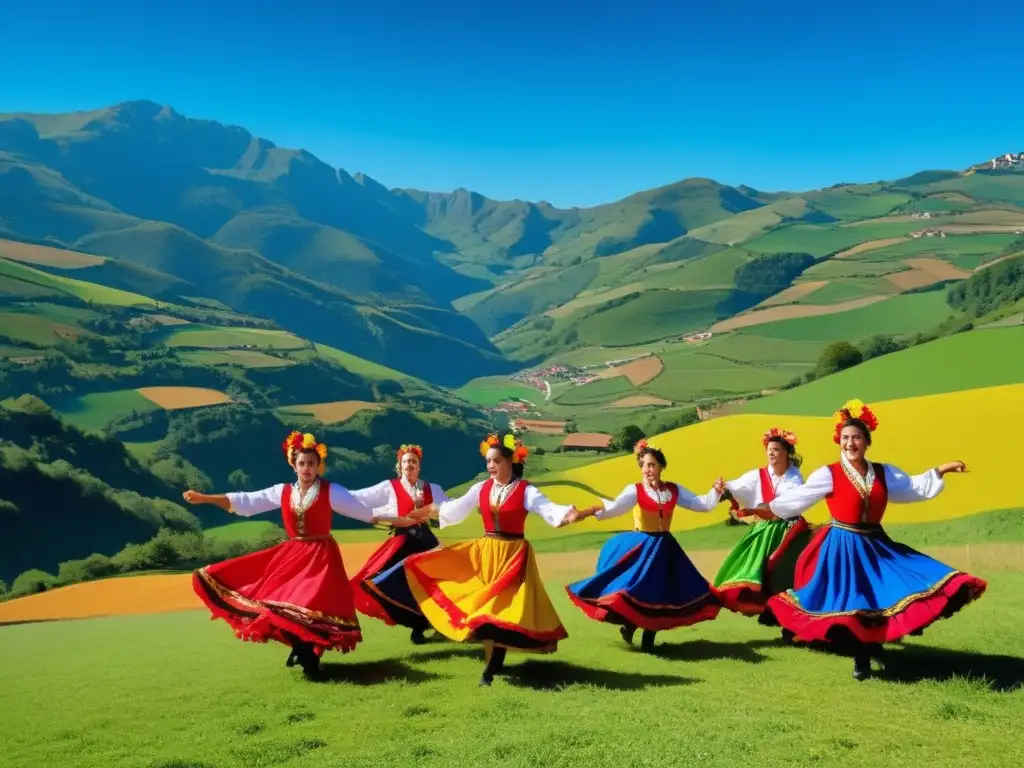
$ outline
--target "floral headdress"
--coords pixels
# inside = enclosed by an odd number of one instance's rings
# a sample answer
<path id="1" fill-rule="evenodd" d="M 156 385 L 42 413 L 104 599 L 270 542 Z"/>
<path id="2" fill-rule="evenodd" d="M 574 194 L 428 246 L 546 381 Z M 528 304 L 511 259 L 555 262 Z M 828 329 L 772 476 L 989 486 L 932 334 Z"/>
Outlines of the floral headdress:
<path id="1" fill-rule="evenodd" d="M 493 433 L 480 443 L 480 454 L 485 457 L 490 448 L 503 447 L 513 452 L 512 460 L 514 464 L 523 464 L 529 454 L 527 447 L 512 434 L 506 434 L 499 440 L 498 435 Z"/>
<path id="2" fill-rule="evenodd" d="M 634 454 L 639 464 L 644 451 L 649 449 L 655 451 L 660 450 L 654 444 L 649 442 L 646 438 L 642 438 L 635 443 L 633 450 Z"/>
<path id="3" fill-rule="evenodd" d="M 399 464 L 405 454 L 410 453 L 416 455 L 419 460 L 422 461 L 423 455 L 423 450 L 419 445 L 411 444 L 402 444 L 398 449 L 396 453 L 396 458 Z"/>
<path id="4" fill-rule="evenodd" d="M 313 435 L 309 433 L 304 434 L 294 430 L 288 436 L 283 443 L 282 447 L 285 453 L 289 465 L 294 468 L 296 457 L 299 451 L 306 449 L 315 450 L 320 460 L 318 474 L 322 475 L 325 468 L 328 451 L 327 446 L 322 443 L 318 443 Z"/>
<path id="5" fill-rule="evenodd" d="M 794 448 L 798 441 L 797 436 L 793 432 L 786 430 L 781 430 L 775 426 L 764 433 L 762 442 L 765 449 L 769 442 L 774 438 L 780 439 Z"/>
<path id="6" fill-rule="evenodd" d="M 842 408 L 835 412 L 834 417 L 835 422 L 833 439 L 836 444 L 840 444 L 840 436 L 843 426 L 852 419 L 862 422 L 869 432 L 874 432 L 878 426 L 878 419 L 870 408 L 857 398 L 847 402 Z"/>

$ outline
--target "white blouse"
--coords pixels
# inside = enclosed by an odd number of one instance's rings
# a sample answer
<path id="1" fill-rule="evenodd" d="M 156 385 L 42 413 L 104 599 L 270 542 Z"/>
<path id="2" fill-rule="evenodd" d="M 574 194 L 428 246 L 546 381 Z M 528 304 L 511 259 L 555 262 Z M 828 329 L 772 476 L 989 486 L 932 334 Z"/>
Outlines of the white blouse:
<path id="1" fill-rule="evenodd" d="M 230 503 L 232 512 L 242 517 L 250 517 L 277 509 L 281 507 L 283 492 L 286 484 L 282 483 L 257 491 L 251 492 L 232 492 L 225 494 Z M 345 488 L 337 483 L 329 482 L 329 499 L 332 510 L 340 515 L 371 524 L 375 512 L 364 504 Z M 300 498 L 298 484 L 292 484 L 292 497 L 295 502 Z M 377 514 L 380 518 L 397 517 L 397 514 Z"/>
<path id="2" fill-rule="evenodd" d="M 911 503 L 934 499 L 944 488 L 944 480 L 935 468 L 918 475 L 911 476 L 894 466 L 883 463 L 888 500 L 894 503 Z M 827 465 L 812 471 L 804 485 L 788 489 L 786 494 L 770 502 L 769 507 L 772 513 L 781 518 L 791 518 L 803 514 L 833 491 L 832 473 Z"/>
<path id="3" fill-rule="evenodd" d="M 351 490 L 351 495 L 365 505 L 373 509 L 381 517 L 397 517 L 397 497 L 393 486 L 390 480 L 386 480 L 363 489 Z M 432 496 L 433 502 L 439 504 L 450 499 L 440 486 L 434 483 L 428 483 Z"/>
<path id="4" fill-rule="evenodd" d="M 764 501 L 761 488 L 760 469 L 755 469 L 745 473 L 735 480 L 727 481 L 725 485 L 732 494 L 741 508 L 752 509 Z M 802 486 L 804 482 L 801 472 L 797 467 L 790 465 L 780 478 L 771 467 L 767 467 L 770 479 L 775 490 L 775 496 L 778 497 L 792 488 Z"/>
<path id="5" fill-rule="evenodd" d="M 638 504 L 637 484 L 630 484 L 612 501 L 601 499 L 604 508 L 596 512 L 594 516 L 596 520 L 606 520 L 622 515 L 631 510 Z M 677 490 L 677 497 L 676 506 L 696 512 L 711 512 L 720 501 L 720 495 L 712 488 L 706 495 L 698 496 L 677 483 L 665 483 L 665 485 L 674 485 Z M 660 494 L 645 484 L 641 484 L 645 492 L 652 500 L 658 503 L 666 503 L 670 497 L 667 489 Z"/>
<path id="6" fill-rule="evenodd" d="M 462 522 L 478 507 L 480 492 L 486 480 L 475 483 L 462 497 L 445 500 L 439 505 L 438 518 L 441 529 Z M 531 484 L 526 487 L 524 498 L 524 506 L 527 511 L 541 517 L 545 522 L 553 527 L 558 527 L 572 507 L 571 505 L 560 505 L 553 502 Z M 501 487 L 496 481 L 492 486 L 490 498 L 492 504 L 500 502 L 502 496 L 507 499 L 516 481 Z"/>

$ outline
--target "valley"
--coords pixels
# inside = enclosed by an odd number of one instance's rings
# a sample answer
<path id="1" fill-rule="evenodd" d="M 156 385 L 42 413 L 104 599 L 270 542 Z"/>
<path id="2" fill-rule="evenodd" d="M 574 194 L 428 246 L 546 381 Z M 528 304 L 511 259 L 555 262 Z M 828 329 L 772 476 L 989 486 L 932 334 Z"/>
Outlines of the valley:
<path id="1" fill-rule="evenodd" d="M 592 208 L 557 209 L 545 203 L 492 200 L 465 189 L 447 193 L 385 188 L 369 177 L 330 167 L 305 151 L 283 149 L 241 128 L 190 118 L 152 102 L 130 102 L 102 109 L 60 115 L 0 114 L 0 400 L 6 428 L 0 442 L 4 471 L 53 480 L 44 508 L 20 493 L 0 492 L 1 578 L 26 590 L 171 563 L 189 565 L 224 554 L 215 518 L 181 506 L 180 490 L 258 488 L 287 478 L 279 443 L 291 428 L 312 431 L 330 446 L 329 472 L 346 485 L 359 488 L 393 474 L 395 447 L 412 441 L 426 447 L 425 474 L 451 490 L 466 486 L 482 469 L 475 447 L 486 430 L 515 428 L 531 448 L 530 473 L 541 485 L 563 479 L 588 487 L 604 461 L 619 461 L 637 434 L 711 434 L 719 452 L 770 416 L 823 417 L 848 397 L 887 401 L 1011 386 L 1024 380 L 1015 350 L 1024 342 L 1024 171 L 1016 166 L 923 172 L 891 181 L 782 194 L 693 178 Z M 73 526 L 66 510 L 88 508 L 97 521 L 89 537 L 66 537 L 28 552 L 15 545 L 49 526 Z M 269 524 L 238 539 L 253 547 L 279 529 Z M 144 546 L 178 552 L 161 558 L 129 549 Z"/>

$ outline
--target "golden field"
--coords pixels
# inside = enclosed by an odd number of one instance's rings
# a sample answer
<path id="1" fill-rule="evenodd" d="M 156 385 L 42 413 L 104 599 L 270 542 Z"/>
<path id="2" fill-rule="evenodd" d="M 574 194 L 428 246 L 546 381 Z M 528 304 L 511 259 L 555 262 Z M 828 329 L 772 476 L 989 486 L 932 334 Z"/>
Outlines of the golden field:
<path id="1" fill-rule="evenodd" d="M 1024 485 L 1005 481 L 1015 477 L 1017 458 L 1011 447 L 1012 412 L 1020 412 L 1024 403 L 1024 383 L 938 395 L 869 403 L 880 421 L 868 458 L 897 466 L 912 475 L 946 461 L 963 460 L 969 473 L 948 476 L 945 490 L 933 501 L 910 505 L 890 505 L 885 518 L 888 523 L 926 522 L 953 518 L 992 509 L 1024 506 Z M 715 419 L 669 432 L 650 441 L 666 453 L 669 465 L 664 476 L 702 495 L 720 474 L 728 480 L 764 463 L 761 435 L 773 425 L 792 430 L 799 436 L 798 451 L 804 458 L 802 470 L 805 478 L 817 467 L 838 460 L 838 448 L 832 441 L 832 417 L 780 417 L 742 414 Z M 634 458 L 627 455 L 536 478 L 553 501 L 584 506 L 596 503 L 593 495 L 572 483 L 586 485 L 611 499 L 625 486 L 641 479 Z M 692 529 L 724 520 L 728 508 L 724 503 L 712 513 L 700 514 L 677 509 L 672 529 Z M 591 519 L 565 530 L 621 530 L 632 526 L 629 514 L 602 524 Z M 826 504 L 821 501 L 806 516 L 817 523 L 828 518 Z M 544 535 L 546 526 L 533 525 L 530 535 Z"/>

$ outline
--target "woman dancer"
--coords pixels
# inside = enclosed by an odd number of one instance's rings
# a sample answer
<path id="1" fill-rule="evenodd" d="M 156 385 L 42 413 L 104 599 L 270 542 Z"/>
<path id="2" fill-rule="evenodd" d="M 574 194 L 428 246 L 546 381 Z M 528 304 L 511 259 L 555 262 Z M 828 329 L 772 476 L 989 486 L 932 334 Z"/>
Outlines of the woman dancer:
<path id="1" fill-rule="evenodd" d="M 416 606 L 399 605 L 387 600 L 379 600 L 366 583 L 410 555 L 436 548 L 440 544 L 427 523 L 423 522 L 401 529 L 391 528 L 391 538 L 370 556 L 362 568 L 351 580 L 356 609 L 365 615 L 382 620 L 390 626 L 401 625 L 411 629 L 411 641 L 415 644 L 425 643 L 424 632 L 430 624 Z M 352 495 L 366 506 L 394 513 L 403 518 L 419 508 L 446 501 L 448 497 L 437 484 L 426 482 L 420 478 L 423 450 L 419 445 L 403 445 L 397 450 L 396 478 L 384 481 L 368 488 L 352 491 Z"/>
<path id="2" fill-rule="evenodd" d="M 558 642 L 568 636 L 542 584 L 532 546 L 523 536 L 528 515 L 534 513 L 554 528 L 564 524 L 574 507 L 555 504 L 522 477 L 528 450 L 510 434 L 500 440 L 492 433 L 480 446 L 490 478 L 474 484 L 463 496 L 414 511 L 412 517 L 436 516 L 442 528 L 463 522 L 475 508 L 481 512 L 485 534 L 480 538 L 412 556 L 366 584 L 381 598 L 400 605 L 417 606 L 436 630 L 456 642 L 477 641 L 484 643 L 486 663 L 479 685 L 491 685 L 494 675 L 502 670 L 507 650 L 540 653 L 555 652 Z"/>
<path id="3" fill-rule="evenodd" d="M 797 551 L 806 541 L 807 522 L 797 515 L 793 520 L 774 519 L 753 522 L 722 564 L 713 582 L 720 599 L 728 610 L 750 616 L 759 616 L 762 623 L 772 624 L 771 614 L 764 611 L 769 595 L 790 587 L 795 557 L 786 558 L 787 550 Z M 734 510 L 753 508 L 764 502 L 769 502 L 790 488 L 803 485 L 803 478 L 799 469 L 803 459 L 796 452 L 797 437 L 794 433 L 773 428 L 763 435 L 762 442 L 767 454 L 767 466 L 752 470 L 725 484 L 727 498 L 731 499 Z"/>
<path id="4" fill-rule="evenodd" d="M 789 517 L 804 511 L 825 498 L 832 520 L 817 531 L 797 562 L 793 589 L 769 598 L 769 605 L 781 625 L 803 642 L 821 641 L 854 653 L 854 678 L 861 681 L 871 675 L 871 657 L 881 659 L 882 644 L 921 632 L 938 619 L 947 618 L 984 593 L 988 583 L 890 539 L 880 525 L 888 503 L 913 503 L 934 498 L 943 490 L 946 473 L 967 471 L 963 461 L 949 462 L 912 477 L 893 465 L 870 462 L 864 457 L 879 422 L 869 407 L 853 399 L 836 412 L 833 439 L 840 447 L 840 460 L 812 472 L 803 487 L 789 488 L 785 494 L 759 507 L 759 516 Z"/>
<path id="5" fill-rule="evenodd" d="M 642 439 L 633 449 L 643 476 L 642 482 L 628 485 L 614 501 L 602 500 L 602 505 L 578 511 L 569 519 L 572 523 L 593 515 L 600 520 L 614 518 L 634 508 L 635 531 L 619 533 L 607 541 L 600 551 L 595 575 L 567 586 L 566 590 L 573 603 L 594 620 L 621 625 L 620 635 L 630 645 L 638 627 L 643 629 L 641 650 L 653 650 L 656 632 L 693 624 L 715 618 L 722 606 L 712 587 L 692 563 L 670 531 L 674 508 L 678 506 L 695 512 L 709 512 L 718 504 L 724 490 L 722 478 L 718 478 L 710 491 L 700 498 L 677 483 L 662 481 L 661 476 L 668 463 L 662 452 Z"/>
<path id="6" fill-rule="evenodd" d="M 282 445 L 289 464 L 297 474 L 293 484 L 280 484 L 255 492 L 204 494 L 188 489 L 182 495 L 189 504 L 211 503 L 233 514 L 247 517 L 280 508 L 288 540 L 270 548 L 200 568 L 193 573 L 193 589 L 214 615 L 210 618 L 226 620 L 240 640 L 257 642 L 278 641 L 293 648 L 286 665 L 300 664 L 308 678 L 318 674 L 321 654 L 329 648 L 349 653 L 362 638 L 342 557 L 330 531 L 332 511 L 370 524 L 386 520 L 393 526 L 411 525 L 410 519 L 374 514 L 340 485 L 321 479 L 328 448 L 309 434 L 291 433 Z"/>

